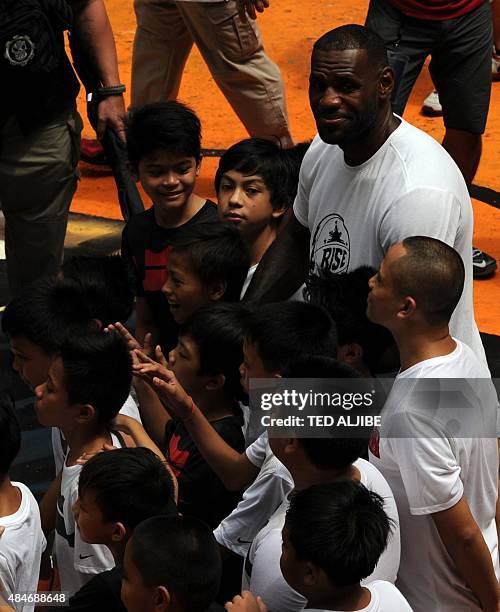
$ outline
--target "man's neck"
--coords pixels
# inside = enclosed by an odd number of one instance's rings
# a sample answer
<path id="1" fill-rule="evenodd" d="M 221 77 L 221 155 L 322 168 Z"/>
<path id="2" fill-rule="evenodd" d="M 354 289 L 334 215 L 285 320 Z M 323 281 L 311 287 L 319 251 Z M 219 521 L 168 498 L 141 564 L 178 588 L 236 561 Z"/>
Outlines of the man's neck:
<path id="1" fill-rule="evenodd" d="M 69 450 L 66 464 L 69 466 L 75 465 L 78 458 L 85 453 L 92 453 L 100 451 L 105 443 L 111 444 L 111 435 L 108 429 L 104 424 L 93 423 L 88 425 L 79 425 L 67 430 L 63 429 L 62 432 L 68 444 Z"/>
<path id="2" fill-rule="evenodd" d="M 193 193 L 189 198 L 185 206 L 181 208 L 174 208 L 170 209 L 164 207 L 154 206 L 153 210 L 156 223 L 161 227 L 166 229 L 170 229 L 178 227 L 189 221 L 203 206 L 206 200 Z"/>
<path id="3" fill-rule="evenodd" d="M 385 114 L 379 118 L 376 124 L 367 133 L 363 138 L 352 143 L 349 143 L 344 146 L 340 145 L 344 152 L 344 157 L 345 161 L 348 165 L 355 166 L 362 164 L 369 159 L 379 150 L 389 137 L 397 128 L 402 121 L 394 115 L 389 106 Z"/>
<path id="4" fill-rule="evenodd" d="M 351 480 L 360 480 L 360 471 L 352 464 L 346 468 L 341 470 L 321 470 L 307 462 L 307 464 L 304 463 L 299 469 L 290 469 L 295 486 L 295 490 L 303 490 L 315 485 L 329 484 L 340 481 Z"/>
<path id="5" fill-rule="evenodd" d="M 444 326 L 437 328 L 429 328 L 417 330 L 413 329 L 400 332 L 394 332 L 394 336 L 399 349 L 401 365 L 401 372 L 406 370 L 419 363 L 432 358 L 448 355 L 454 351 L 456 347 L 456 343 L 450 335 L 448 326 Z"/>
<path id="6" fill-rule="evenodd" d="M 111 552 L 113 556 L 116 566 L 122 566 L 125 552 L 126 545 L 128 541 L 129 537 L 125 537 L 118 542 L 112 542 L 107 545 Z"/>
<path id="7" fill-rule="evenodd" d="M 21 491 L 11 483 L 11 482 L 7 474 L 0 479 L 0 517 L 9 516 L 17 512 L 20 506 L 22 497 Z"/>

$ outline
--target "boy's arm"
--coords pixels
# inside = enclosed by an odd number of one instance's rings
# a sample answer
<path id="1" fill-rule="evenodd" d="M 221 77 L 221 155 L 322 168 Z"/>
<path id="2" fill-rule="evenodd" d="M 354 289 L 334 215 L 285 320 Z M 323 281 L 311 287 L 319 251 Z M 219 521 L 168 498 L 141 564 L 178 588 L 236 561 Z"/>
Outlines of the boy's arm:
<path id="1" fill-rule="evenodd" d="M 482 609 L 488 612 L 496 612 L 500 611 L 499 602 L 499 587 L 494 570 L 490 552 L 485 542 L 481 532 L 470 511 L 466 498 L 462 497 L 456 505 L 446 510 L 431 515 L 443 543 L 446 549 L 465 581 L 470 587 L 480 602 Z"/>
<path id="2" fill-rule="evenodd" d="M 62 469 L 61 471 L 54 480 L 40 502 L 39 506 L 40 508 L 41 524 L 43 532 L 46 537 L 55 529 L 55 525 L 57 508 L 57 500 L 60 493 L 62 474 Z"/>
<path id="3" fill-rule="evenodd" d="M 140 365 L 134 365 L 134 372 L 150 381 L 162 401 L 172 414 L 182 421 L 201 454 L 223 482 L 227 489 L 233 491 L 238 491 L 253 481 L 259 472 L 259 468 L 252 464 L 245 454 L 237 452 L 223 440 L 178 382 L 173 372 L 157 364 L 149 363 L 144 363 Z"/>
<path id="4" fill-rule="evenodd" d="M 151 438 L 157 445 L 161 445 L 164 439 L 166 425 L 171 418 L 155 392 L 147 382 L 134 376 L 134 388 L 137 395 L 139 410 L 144 428 Z"/>

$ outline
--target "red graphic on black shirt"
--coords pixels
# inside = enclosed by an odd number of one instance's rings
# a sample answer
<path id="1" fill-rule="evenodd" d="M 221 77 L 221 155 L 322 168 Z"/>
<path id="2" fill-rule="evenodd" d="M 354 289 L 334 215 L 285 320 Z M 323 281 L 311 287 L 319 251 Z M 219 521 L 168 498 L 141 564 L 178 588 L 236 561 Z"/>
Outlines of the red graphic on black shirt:
<path id="1" fill-rule="evenodd" d="M 374 427 L 369 442 L 369 450 L 375 457 L 380 458 L 380 449 L 379 451 L 380 443 L 380 432 L 378 427 Z"/>
<path id="2" fill-rule="evenodd" d="M 144 253 L 144 276 L 143 287 L 145 291 L 160 291 L 167 278 L 167 273 L 166 266 L 173 246 L 168 245 L 161 251 L 157 253 L 150 250 L 146 249 Z"/>
<path id="3" fill-rule="evenodd" d="M 172 434 L 169 442 L 168 449 L 168 459 L 175 476 L 178 478 L 181 474 L 186 465 L 189 458 L 190 454 L 188 450 L 181 450 L 179 447 L 179 443 L 181 439 L 181 435 Z"/>

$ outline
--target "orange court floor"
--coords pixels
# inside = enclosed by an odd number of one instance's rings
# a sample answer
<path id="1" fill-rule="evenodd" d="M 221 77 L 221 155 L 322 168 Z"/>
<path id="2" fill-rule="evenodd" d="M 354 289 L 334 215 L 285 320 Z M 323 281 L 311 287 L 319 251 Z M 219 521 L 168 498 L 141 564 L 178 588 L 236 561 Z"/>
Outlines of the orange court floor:
<path id="1" fill-rule="evenodd" d="M 258 20 L 265 47 L 269 55 L 280 67 L 285 84 L 292 134 L 297 142 L 310 139 L 315 135 L 315 125 L 309 106 L 307 93 L 310 52 L 314 41 L 325 31 L 346 23 L 364 23 L 369 0 L 352 0 L 348 2 L 313 0 L 302 2 L 295 0 L 271 0 L 271 6 Z M 214 82 L 198 51 L 194 48 L 186 66 L 179 97 L 196 111 L 203 123 L 203 147 L 223 149 L 248 135 Z M 496 206 L 473 199 L 475 218 L 474 244 L 496 258 L 500 262 L 500 112 L 500 82 L 493 83 L 488 123 L 483 141 L 483 155 L 474 184 L 493 190 Z M 121 219 L 113 178 L 110 174 L 81 163 L 82 177 L 70 210 L 80 213 L 114 219 Z M 130 81 L 132 46 L 135 29 L 135 19 L 132 0 L 105 0 L 116 40 L 121 78 L 129 89 Z M 475 313 L 480 330 L 492 334 L 500 334 L 500 269 L 494 278 L 475 282 Z M 420 105 L 433 86 L 428 71 L 425 67 L 416 84 L 405 113 L 405 118 L 440 141 L 444 132 L 442 118 L 428 118 L 420 115 Z M 213 179 L 218 162 L 218 158 L 204 158 L 196 192 L 206 197 L 214 198 Z M 78 102 L 80 111 L 85 121 L 84 137 L 93 138 L 94 134 L 86 118 L 84 96 L 81 91 Z"/>

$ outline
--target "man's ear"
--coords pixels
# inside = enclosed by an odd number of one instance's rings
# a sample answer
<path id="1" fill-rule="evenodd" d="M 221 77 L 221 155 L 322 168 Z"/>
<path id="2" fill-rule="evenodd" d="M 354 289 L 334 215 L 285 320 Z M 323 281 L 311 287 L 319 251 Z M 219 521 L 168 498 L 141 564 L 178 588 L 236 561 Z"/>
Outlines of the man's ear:
<path id="1" fill-rule="evenodd" d="M 208 290 L 208 296 L 211 302 L 215 302 L 220 300 L 224 295 L 226 291 L 226 282 L 221 280 L 215 280 L 211 285 Z"/>
<path id="2" fill-rule="evenodd" d="M 127 169 L 130 175 L 135 182 L 139 181 L 138 169 L 129 162 L 131 161 L 127 161 L 126 164 Z"/>
<path id="3" fill-rule="evenodd" d="M 77 419 L 79 423 L 86 424 L 96 418 L 96 410 L 92 405 L 88 404 L 78 404 L 75 405 L 77 412 Z"/>
<path id="4" fill-rule="evenodd" d="M 417 310 L 417 305 L 415 299 L 410 296 L 406 296 L 402 301 L 401 307 L 397 313 L 397 318 L 402 319 L 407 319 L 410 317 L 414 316 Z"/>
<path id="5" fill-rule="evenodd" d="M 203 157 L 203 156 L 201 153 L 200 156 L 196 163 L 196 168 L 195 172 L 196 176 L 200 176 L 199 175 L 201 168 Z"/>
<path id="6" fill-rule="evenodd" d="M 122 542 L 127 533 L 127 529 L 124 524 L 120 522 L 115 522 L 111 538 L 113 542 Z"/>
<path id="7" fill-rule="evenodd" d="M 168 590 L 165 586 L 159 586 L 155 588 L 154 603 L 154 608 L 156 612 L 165 612 L 169 609 L 171 600 L 170 594 Z"/>
<path id="8" fill-rule="evenodd" d="M 391 97 L 394 86 L 394 73 L 392 69 L 387 65 L 381 72 L 379 78 L 379 97 L 382 99 L 386 99 Z"/>
<path id="9" fill-rule="evenodd" d="M 288 438 L 283 450 L 285 454 L 293 454 L 297 452 L 299 448 L 299 443 L 298 438 Z"/>
<path id="10" fill-rule="evenodd" d="M 207 380 L 205 384 L 205 388 L 212 391 L 222 389 L 225 383 L 225 377 L 222 373 L 217 375 L 207 377 Z"/>

